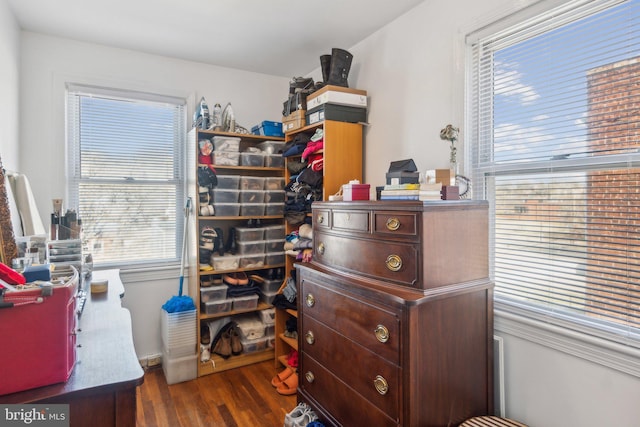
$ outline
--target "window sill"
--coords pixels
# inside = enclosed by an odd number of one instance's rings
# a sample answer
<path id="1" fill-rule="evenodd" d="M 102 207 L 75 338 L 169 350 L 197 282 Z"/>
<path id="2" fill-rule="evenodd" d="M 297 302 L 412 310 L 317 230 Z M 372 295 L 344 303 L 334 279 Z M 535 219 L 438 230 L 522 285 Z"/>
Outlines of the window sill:
<path id="1" fill-rule="evenodd" d="M 623 343 L 597 336 L 562 325 L 562 321 L 558 324 L 549 324 L 548 317 L 522 307 L 496 300 L 494 309 L 495 313 L 494 327 L 497 332 L 502 332 L 587 360 L 636 377 L 640 377 L 640 350 L 638 341 L 628 337 L 628 342 Z"/>

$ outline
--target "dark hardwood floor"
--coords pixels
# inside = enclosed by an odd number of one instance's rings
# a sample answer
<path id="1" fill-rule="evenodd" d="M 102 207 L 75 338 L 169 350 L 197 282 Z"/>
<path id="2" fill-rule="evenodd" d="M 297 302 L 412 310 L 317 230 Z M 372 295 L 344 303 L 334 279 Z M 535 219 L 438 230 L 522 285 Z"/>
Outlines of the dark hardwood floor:
<path id="1" fill-rule="evenodd" d="M 283 396 L 276 392 L 270 382 L 277 371 L 272 360 L 213 374 L 177 384 L 167 385 L 162 369 L 158 368 L 149 369 L 144 376 L 144 382 L 137 390 L 137 427 L 190 427 L 205 426 L 226 427 L 283 426 L 285 414 L 291 411 L 297 404 L 296 396 Z"/>

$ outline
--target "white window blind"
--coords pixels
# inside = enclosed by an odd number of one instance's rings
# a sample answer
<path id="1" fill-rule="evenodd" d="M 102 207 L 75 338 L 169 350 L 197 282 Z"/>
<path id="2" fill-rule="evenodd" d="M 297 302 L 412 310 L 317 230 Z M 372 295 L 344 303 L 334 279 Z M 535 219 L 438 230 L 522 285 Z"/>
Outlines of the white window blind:
<path id="1" fill-rule="evenodd" d="M 180 257 L 185 197 L 184 172 L 185 100 L 133 92 L 69 85 L 67 89 L 67 135 L 68 145 L 69 207 L 76 208 L 82 221 L 84 242 L 96 265 L 156 264 L 177 261 Z"/>
<path id="2" fill-rule="evenodd" d="M 625 1 L 573 1 L 516 22 L 509 16 L 510 25 L 496 24 L 494 33 L 483 28 L 482 35 L 469 36 L 470 56 L 468 115 L 469 159 L 473 167 L 474 198 L 488 199 L 492 208 L 491 222 L 492 274 L 496 284 L 496 300 L 544 314 L 549 322 L 570 320 L 580 329 L 640 347 L 640 0 Z"/>

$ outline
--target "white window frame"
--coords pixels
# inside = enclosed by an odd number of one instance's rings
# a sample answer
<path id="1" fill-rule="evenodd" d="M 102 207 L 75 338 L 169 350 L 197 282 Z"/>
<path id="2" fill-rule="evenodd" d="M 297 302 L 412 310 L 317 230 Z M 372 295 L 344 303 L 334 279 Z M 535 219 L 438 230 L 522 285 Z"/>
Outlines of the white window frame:
<path id="1" fill-rule="evenodd" d="M 632 331 L 611 329 L 607 329 L 583 319 L 579 320 L 572 316 L 553 314 L 547 311 L 528 304 L 496 296 L 494 300 L 495 305 L 495 330 L 513 335 L 635 376 L 640 378 L 640 335 Z M 624 0 L 583 0 L 570 2 L 559 0 L 548 0 L 538 2 L 487 25 L 467 35 L 466 40 L 466 78 L 465 125 L 467 137 L 467 146 L 465 152 L 465 164 L 470 165 L 473 181 L 473 197 L 477 199 L 492 199 L 491 188 L 485 185 L 484 176 L 500 172 L 500 166 L 492 165 L 490 170 L 479 169 L 475 152 L 479 139 L 487 136 L 480 135 L 478 112 L 476 108 L 478 95 L 474 90 L 476 72 L 473 68 L 474 60 L 473 44 L 478 41 L 507 29 L 517 29 L 517 25 L 542 14 L 558 8 L 570 8 L 591 3 L 594 9 L 599 8 L 603 9 L 622 2 Z M 627 165 L 637 167 L 640 163 L 640 154 L 620 155 L 618 161 Z M 493 277 L 494 258 L 494 242 L 491 236 L 490 246 L 492 256 L 491 263 L 491 273 Z M 573 160 L 566 160 L 563 166 L 571 168 Z M 490 236 L 494 233 L 492 220 Z M 526 165 L 522 168 L 534 166 Z"/>
<path id="2" fill-rule="evenodd" d="M 176 128 L 176 143 L 178 147 L 186 147 L 186 121 L 187 111 L 186 100 L 175 97 L 115 88 L 110 88 L 74 83 L 66 83 L 66 97 L 67 101 L 65 109 L 66 118 L 67 170 L 67 195 L 69 199 L 64 208 L 78 209 L 79 184 L 83 179 L 79 174 L 81 170 L 79 139 L 74 133 L 74 126 L 72 122 L 75 118 L 69 116 L 75 112 L 70 105 L 71 92 L 78 92 L 90 95 L 125 101 L 129 100 L 145 102 L 166 103 L 177 106 L 180 112 Z M 156 260 L 149 259 L 132 262 L 118 261 L 94 263 L 95 268 L 116 268 L 141 271 L 171 268 L 179 264 L 182 251 L 182 246 L 184 223 L 184 205 L 187 196 L 186 189 L 186 150 L 177 149 L 174 154 L 175 170 L 173 178 L 164 183 L 175 187 L 175 214 L 176 222 L 173 226 L 175 230 L 175 249 L 174 254 L 165 258 Z M 82 212 L 78 213 L 82 218 Z"/>

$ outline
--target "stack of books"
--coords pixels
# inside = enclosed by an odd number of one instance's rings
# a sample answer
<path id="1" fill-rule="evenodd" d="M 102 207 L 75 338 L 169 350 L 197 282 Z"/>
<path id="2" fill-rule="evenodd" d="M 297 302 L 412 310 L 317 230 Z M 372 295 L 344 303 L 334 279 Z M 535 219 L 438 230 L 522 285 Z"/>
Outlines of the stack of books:
<path id="1" fill-rule="evenodd" d="M 422 201 L 431 200 L 441 200 L 442 196 L 441 192 L 442 188 L 442 183 L 431 183 L 429 184 L 407 184 L 385 185 L 383 190 L 380 193 L 380 200 L 418 200 Z"/>

